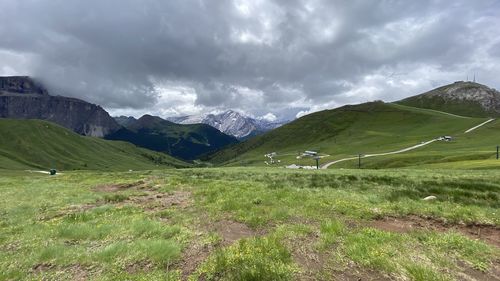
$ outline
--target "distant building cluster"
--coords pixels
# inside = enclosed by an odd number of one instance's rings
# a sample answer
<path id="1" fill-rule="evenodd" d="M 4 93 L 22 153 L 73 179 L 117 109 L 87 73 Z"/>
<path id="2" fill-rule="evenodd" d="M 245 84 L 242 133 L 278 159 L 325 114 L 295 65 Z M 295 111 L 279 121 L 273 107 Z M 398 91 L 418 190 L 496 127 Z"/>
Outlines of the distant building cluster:
<path id="1" fill-rule="evenodd" d="M 437 139 L 440 141 L 451 141 L 454 139 L 450 136 L 442 136 Z"/>
<path id="2" fill-rule="evenodd" d="M 276 152 L 272 152 L 267 154 L 263 155 L 270 160 L 268 161 L 263 162 L 267 165 L 270 165 L 280 163 L 281 161 L 274 158 L 278 155 L 277 154 Z"/>

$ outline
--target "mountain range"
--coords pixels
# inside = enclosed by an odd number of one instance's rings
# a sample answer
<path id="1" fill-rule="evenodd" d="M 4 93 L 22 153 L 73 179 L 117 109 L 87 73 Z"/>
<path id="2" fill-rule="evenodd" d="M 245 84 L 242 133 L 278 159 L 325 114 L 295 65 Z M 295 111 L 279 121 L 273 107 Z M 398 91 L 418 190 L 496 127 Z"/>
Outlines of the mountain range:
<path id="1" fill-rule="evenodd" d="M 244 140 L 254 136 L 259 135 L 279 127 L 289 122 L 290 121 L 271 121 L 264 119 L 253 118 L 232 110 L 228 110 L 218 114 L 195 115 L 178 117 L 170 117 L 166 119 L 175 123 L 182 124 L 190 124 L 203 123 L 211 126 L 226 134 L 231 135 L 241 140 Z"/>
<path id="2" fill-rule="evenodd" d="M 3 138 L 0 144 L 0 159 L 6 169 L 11 166 L 45 167 L 51 162 L 57 162 L 64 167 L 81 169 L 90 168 L 112 168 L 116 160 L 116 167 L 129 167 L 119 161 L 137 161 L 139 167 L 149 167 L 157 165 L 184 166 L 188 164 L 164 154 L 187 160 L 201 159 L 220 165 L 264 165 L 266 159 L 263 155 L 277 155 L 282 164 L 292 163 L 313 164 L 311 159 L 301 157 L 305 150 L 312 150 L 331 161 L 351 156 L 399 150 L 435 139 L 439 136 L 450 135 L 456 140 L 447 144 L 439 143 L 403 155 L 372 158 L 365 164 L 369 167 L 397 167 L 444 161 L 460 161 L 464 159 L 488 159 L 500 136 L 500 122 L 489 119 L 500 116 L 500 92 L 478 83 L 460 81 L 434 89 L 428 92 L 391 103 L 375 102 L 353 105 L 312 113 L 286 124 L 251 118 L 234 111 L 196 116 L 188 116 L 167 120 L 155 116 L 145 115 L 138 119 L 131 117 L 111 118 L 107 112 L 99 106 L 81 100 L 59 96 L 53 96 L 38 82 L 28 77 L 0 77 L 0 130 Z M 17 120 L 12 119 L 40 119 L 56 123 L 71 130 L 76 134 L 45 121 Z M 142 148 L 107 140 L 119 140 L 132 143 Z M 481 129 L 465 134 L 479 125 Z M 108 139 L 104 140 L 85 136 L 95 136 Z M 350 167 L 348 162 L 342 162 L 345 167 Z"/>
<path id="3" fill-rule="evenodd" d="M 131 117 L 124 117 L 117 118 L 118 122 L 124 126 L 121 129 L 105 137 L 110 140 L 123 140 L 151 150 L 162 152 L 186 160 L 194 160 L 200 157 L 201 155 L 219 150 L 224 147 L 239 142 L 236 138 L 225 134 L 214 128 L 205 124 L 178 124 L 168 121 L 156 116 L 145 115 L 138 119 Z"/>
<path id="4" fill-rule="evenodd" d="M 45 87 L 40 83 L 27 76 L 14 76 L 10 77 L 0 77 L 0 118 L 29 119 L 38 119 L 50 121 L 60 125 L 82 135 L 98 137 L 102 137 L 119 129 L 120 126 L 104 109 L 97 105 L 89 103 L 79 99 L 60 96 L 54 96 L 50 95 Z"/>
<path id="5" fill-rule="evenodd" d="M 71 130 L 81 135 L 103 138 L 110 140 L 120 140 L 129 142 L 141 147 L 165 153 L 184 160 L 193 160 L 203 154 L 215 151 L 227 145 L 239 142 L 233 137 L 225 134 L 207 124 L 176 124 L 154 116 L 146 115 L 137 120 L 131 117 L 114 119 L 100 106 L 78 99 L 61 96 L 52 96 L 46 88 L 39 82 L 27 76 L 11 76 L 9 77 L 0 77 L 0 118 L 19 119 L 38 119 L 52 122 Z"/>

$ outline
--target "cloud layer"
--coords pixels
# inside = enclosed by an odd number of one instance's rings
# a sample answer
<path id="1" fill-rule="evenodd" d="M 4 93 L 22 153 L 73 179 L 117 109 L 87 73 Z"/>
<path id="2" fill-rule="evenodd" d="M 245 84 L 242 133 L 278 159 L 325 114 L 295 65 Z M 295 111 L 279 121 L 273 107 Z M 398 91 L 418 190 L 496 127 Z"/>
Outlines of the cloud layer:
<path id="1" fill-rule="evenodd" d="M 281 119 L 341 105 L 379 99 L 390 101 L 419 93 L 437 86 L 477 75 L 478 81 L 493 87 L 500 87 L 500 4 L 497 0 L 460 1 L 408 1 L 254 0 L 215 1 L 191 0 L 86 0 L 0 0 L 0 75 L 32 75 L 44 81 L 55 93 L 81 98 L 101 105 L 113 113 L 139 115 L 147 112 L 164 116 L 191 114 L 232 108 L 260 117 L 270 113 Z"/>

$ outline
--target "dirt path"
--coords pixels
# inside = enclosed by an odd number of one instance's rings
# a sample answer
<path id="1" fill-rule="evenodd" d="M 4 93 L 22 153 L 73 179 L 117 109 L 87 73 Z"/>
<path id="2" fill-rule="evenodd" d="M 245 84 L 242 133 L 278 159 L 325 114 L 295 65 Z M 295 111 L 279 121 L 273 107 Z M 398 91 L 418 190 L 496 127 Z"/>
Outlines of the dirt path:
<path id="1" fill-rule="evenodd" d="M 467 236 L 472 239 L 478 239 L 489 244 L 500 248 L 500 228 L 492 225 L 470 224 L 472 225 L 460 224 L 452 224 L 430 218 L 425 218 L 414 215 L 412 215 L 405 217 L 386 217 L 372 221 L 367 225 L 386 231 L 401 233 L 405 233 L 417 230 L 431 230 L 440 232 L 457 231 Z"/>
<path id="2" fill-rule="evenodd" d="M 50 171 L 36 170 L 26 170 L 27 172 L 34 173 L 50 174 Z M 58 172 L 57 171 L 56 175 L 60 175 L 64 173 Z"/>
<path id="3" fill-rule="evenodd" d="M 388 155 L 401 153 L 416 149 L 427 145 L 432 143 L 436 141 L 438 141 L 438 139 L 434 139 L 429 141 L 409 147 L 395 151 L 383 153 L 370 154 L 362 155 L 361 158 L 365 158 L 372 157 Z M 358 159 L 360 157 L 349 157 L 351 158 L 346 158 L 330 162 L 322 165 L 320 169 L 326 169 L 330 166 L 337 163 L 345 161 Z"/>
<path id="4" fill-rule="evenodd" d="M 402 153 L 422 147 L 430 144 L 436 141 L 438 141 L 438 139 L 434 139 L 409 147 L 395 151 L 383 153 L 370 154 L 362 155 L 361 158 L 365 158 L 379 156 L 389 155 Z M 356 157 L 353 157 L 345 158 L 329 162 L 322 165 L 321 164 L 321 169 L 326 169 L 332 165 L 341 162 L 358 159 L 359 157 L 360 156 Z M 465 131 L 465 133 L 468 133 L 477 129 L 478 128 L 483 126 L 490 122 L 491 122 L 496 119 L 490 119 L 486 121 Z"/>
<path id="5" fill-rule="evenodd" d="M 495 120 L 496 119 L 490 119 L 476 126 L 465 131 L 465 133 L 468 133 L 474 130 L 487 124 L 488 123 L 489 123 Z"/>

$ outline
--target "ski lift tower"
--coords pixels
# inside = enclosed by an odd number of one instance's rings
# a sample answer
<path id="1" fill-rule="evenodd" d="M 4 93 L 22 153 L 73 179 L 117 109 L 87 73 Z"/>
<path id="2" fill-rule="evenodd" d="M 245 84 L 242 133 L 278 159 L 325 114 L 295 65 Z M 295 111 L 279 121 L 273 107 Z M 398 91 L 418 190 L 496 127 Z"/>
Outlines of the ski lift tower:
<path id="1" fill-rule="evenodd" d="M 316 162 L 316 168 L 319 170 L 320 169 L 319 164 L 319 160 L 322 158 L 318 156 L 314 156 L 313 158 Z"/>
<path id="2" fill-rule="evenodd" d="M 321 158 L 318 152 L 310 150 L 306 150 L 308 151 L 304 151 L 303 156 L 310 157 L 316 161 L 316 168 L 319 169 L 319 161 Z"/>

